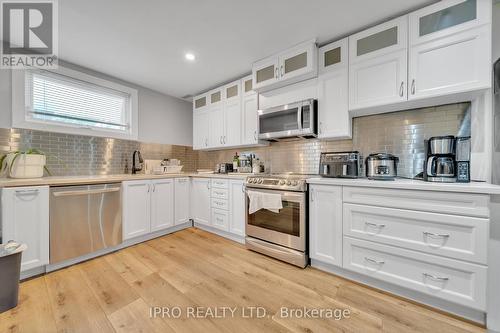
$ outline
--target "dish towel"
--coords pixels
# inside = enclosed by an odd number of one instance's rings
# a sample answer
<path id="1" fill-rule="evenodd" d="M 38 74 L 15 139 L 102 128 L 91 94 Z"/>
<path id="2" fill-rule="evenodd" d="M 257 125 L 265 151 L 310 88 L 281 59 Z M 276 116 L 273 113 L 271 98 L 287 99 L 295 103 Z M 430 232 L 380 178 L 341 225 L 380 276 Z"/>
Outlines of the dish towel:
<path id="1" fill-rule="evenodd" d="M 283 208 L 282 203 L 281 194 L 276 194 L 253 191 L 247 191 L 249 199 L 249 214 L 252 214 L 262 209 L 266 209 L 270 211 L 275 213 L 279 213 L 279 210 Z"/>

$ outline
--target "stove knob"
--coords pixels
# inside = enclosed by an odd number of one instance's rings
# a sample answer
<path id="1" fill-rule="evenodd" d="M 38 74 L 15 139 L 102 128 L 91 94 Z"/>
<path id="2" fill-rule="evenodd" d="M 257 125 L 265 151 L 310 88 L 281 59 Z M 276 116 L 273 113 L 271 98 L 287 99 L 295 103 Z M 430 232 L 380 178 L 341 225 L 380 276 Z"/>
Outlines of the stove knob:
<path id="1" fill-rule="evenodd" d="M 252 178 L 250 178 L 249 181 L 249 183 L 254 183 L 254 179 Z"/>
<path id="2" fill-rule="evenodd" d="M 279 185 L 285 185 L 285 181 L 284 180 L 280 180 L 279 183 Z"/>
<path id="3" fill-rule="evenodd" d="M 298 182 L 294 180 L 293 182 L 292 180 L 292 185 L 295 186 L 299 185 L 298 184 Z"/>
<path id="4" fill-rule="evenodd" d="M 263 183 L 263 179 L 261 177 L 258 181 L 259 184 L 262 184 Z"/>
<path id="5" fill-rule="evenodd" d="M 291 181 L 289 179 L 286 183 L 287 186 L 290 186 L 291 185 Z"/>

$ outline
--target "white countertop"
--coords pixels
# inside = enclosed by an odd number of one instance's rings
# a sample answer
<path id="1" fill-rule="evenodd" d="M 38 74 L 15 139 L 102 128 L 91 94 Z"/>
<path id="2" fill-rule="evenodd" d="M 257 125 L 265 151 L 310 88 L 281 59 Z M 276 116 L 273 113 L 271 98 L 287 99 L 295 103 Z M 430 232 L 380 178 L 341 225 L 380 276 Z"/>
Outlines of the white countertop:
<path id="1" fill-rule="evenodd" d="M 147 174 L 138 174 L 134 175 L 130 174 L 104 175 L 82 176 L 54 176 L 32 179 L 22 179 L 0 178 L 0 187 L 41 186 L 45 185 L 54 186 L 75 185 L 108 183 L 137 180 L 159 179 L 178 178 L 186 177 L 209 178 L 242 179 L 248 178 L 249 174 L 209 174 L 187 173 L 178 173 L 176 174 L 165 174 L 159 175 Z"/>
<path id="2" fill-rule="evenodd" d="M 399 178 L 393 181 L 386 181 L 363 179 L 326 178 L 315 177 L 308 179 L 307 182 L 311 184 L 330 185 L 353 186 L 377 188 L 408 189 L 406 190 L 424 190 L 433 191 L 454 192 L 488 194 L 500 194 L 500 186 L 482 182 L 460 183 L 436 183 L 417 180 L 405 179 Z"/>

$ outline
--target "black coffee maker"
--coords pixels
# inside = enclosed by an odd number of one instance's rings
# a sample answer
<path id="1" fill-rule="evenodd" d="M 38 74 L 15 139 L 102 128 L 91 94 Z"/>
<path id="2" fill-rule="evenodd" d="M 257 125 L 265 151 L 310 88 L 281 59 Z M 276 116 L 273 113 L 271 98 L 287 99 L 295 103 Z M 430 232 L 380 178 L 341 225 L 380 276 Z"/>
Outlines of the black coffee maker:
<path id="1" fill-rule="evenodd" d="M 426 153 L 426 160 L 424 164 L 424 173 L 423 171 L 424 180 L 431 182 L 440 182 L 444 183 L 461 182 L 470 182 L 470 137 L 438 136 L 425 141 Z"/>

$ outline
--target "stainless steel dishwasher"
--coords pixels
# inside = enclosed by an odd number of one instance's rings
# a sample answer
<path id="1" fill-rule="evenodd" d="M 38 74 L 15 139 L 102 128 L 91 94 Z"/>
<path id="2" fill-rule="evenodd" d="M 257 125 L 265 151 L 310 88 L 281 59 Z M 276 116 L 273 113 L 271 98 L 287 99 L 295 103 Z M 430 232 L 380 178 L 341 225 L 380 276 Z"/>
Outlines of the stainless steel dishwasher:
<path id="1" fill-rule="evenodd" d="M 121 183 L 88 185 L 74 186 L 51 187 L 50 192 L 50 263 L 52 264 L 77 257 L 120 244 L 122 239 Z"/>

